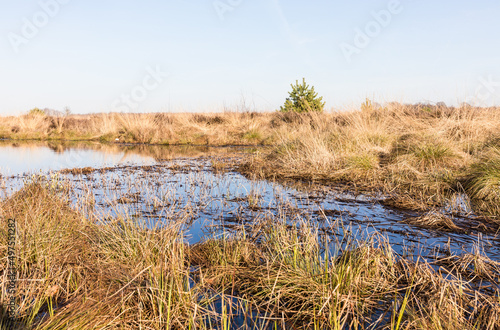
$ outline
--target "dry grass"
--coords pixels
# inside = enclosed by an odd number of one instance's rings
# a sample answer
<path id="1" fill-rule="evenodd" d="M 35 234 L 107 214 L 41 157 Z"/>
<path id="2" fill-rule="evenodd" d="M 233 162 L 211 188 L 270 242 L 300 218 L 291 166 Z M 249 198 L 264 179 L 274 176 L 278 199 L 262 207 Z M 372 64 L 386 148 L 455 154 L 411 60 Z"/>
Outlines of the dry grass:
<path id="1" fill-rule="evenodd" d="M 52 117 L 40 115 L 28 115 L 4 117 L 0 126 L 0 136 L 5 138 L 45 140 L 49 139 L 64 140 L 97 140 L 103 142 L 112 142 L 116 141 L 138 143 L 171 144 L 246 145 L 266 143 L 272 136 L 271 126 L 268 115 L 256 113 L 191 114 L 187 113 L 170 114 L 160 113 L 138 114 L 114 114 L 72 115 L 65 117 Z"/>
<path id="2" fill-rule="evenodd" d="M 473 253 L 468 253 L 458 256 L 452 256 L 439 260 L 437 263 L 449 272 L 454 274 L 471 282 L 482 282 L 482 281 L 494 283 L 498 283 L 500 280 L 500 262 L 492 260 L 481 253 L 479 248 L 475 247 Z"/>
<path id="3" fill-rule="evenodd" d="M 500 108 L 481 109 L 477 108 L 441 109 L 419 110 L 418 107 L 396 105 L 382 108 L 340 113 L 297 115 L 293 121 L 285 121 L 275 129 L 278 142 L 273 149 L 252 158 L 241 167 L 242 171 L 249 174 L 258 174 L 268 178 L 282 178 L 307 179 L 328 182 L 346 183 L 354 190 L 382 192 L 392 197 L 385 202 L 395 206 L 416 209 L 427 209 L 432 206 L 442 206 L 454 193 L 463 193 L 463 186 L 476 203 L 475 212 L 491 216 L 500 216 L 498 198 L 499 194 L 497 156 L 495 151 L 500 141 Z M 484 159 L 490 159 L 486 164 Z"/>
<path id="4" fill-rule="evenodd" d="M 193 318 L 191 314 L 196 304 L 195 294 L 189 290 L 188 278 L 189 272 L 184 260 L 184 243 L 178 224 L 160 231 L 147 230 L 127 220 L 120 220 L 115 223 L 91 223 L 70 208 L 68 203 L 50 183 L 41 181 L 32 183 L 1 204 L 3 217 L 17 219 L 17 241 L 18 265 L 19 270 L 18 291 L 24 296 L 19 301 L 18 328 L 55 329 L 160 328 L 164 326 L 183 329 Z M 6 257 L 5 226 L 2 219 L 1 235 L 2 239 L 1 250 L 2 259 Z M 5 260 L 1 262 L 2 293 L 6 283 Z"/>
<path id="5" fill-rule="evenodd" d="M 204 280 L 214 290 L 241 297 L 270 318 L 283 319 L 286 328 L 309 329 L 423 329 L 496 329 L 499 325 L 500 305 L 498 288 L 485 294 L 464 280 L 449 275 L 446 280 L 427 263 L 413 262 L 396 255 L 387 243 L 377 238 L 361 242 L 350 241 L 337 255 L 329 255 L 323 248 L 326 242 L 320 242 L 312 224 L 301 223 L 299 227 L 291 227 L 280 219 L 273 218 L 272 223 L 262 224 L 258 229 L 261 234 L 258 244 L 243 235 L 228 242 L 211 240 L 195 245 L 191 250 Z M 492 274 L 491 267 L 484 267 L 477 272 Z M 486 260 L 483 255 L 474 260 Z M 472 271 L 468 267 L 463 273 Z"/>
<path id="6" fill-rule="evenodd" d="M 406 223 L 412 225 L 440 231 L 446 231 L 461 232 L 464 230 L 456 225 L 451 218 L 439 212 L 431 211 L 424 215 L 417 217 L 408 218 L 403 221 Z"/>
<path id="7" fill-rule="evenodd" d="M 465 189 L 470 197 L 473 204 L 476 208 L 494 214 L 500 214 L 500 146 L 493 146 L 495 147 L 488 148 L 472 166 L 467 178 L 464 183 Z"/>
<path id="8" fill-rule="evenodd" d="M 362 241 L 356 241 L 349 237 L 341 238 L 342 244 L 321 239 L 314 225 L 302 220 L 290 226 L 285 212 L 279 212 L 234 233 L 211 237 L 193 246 L 185 243 L 181 229 L 182 222 L 173 222 L 160 228 L 147 229 L 135 221 L 124 219 L 87 219 L 69 207 L 66 187 L 57 182 L 36 179 L 0 205 L 3 216 L 17 220 L 17 249 L 19 272 L 19 290 L 24 296 L 19 301 L 18 328 L 37 329 L 217 329 L 231 328 L 237 315 L 244 313 L 257 330 L 266 326 L 301 329 L 373 329 L 378 328 L 405 329 L 497 329 L 500 325 L 500 304 L 498 288 L 473 288 L 469 282 L 458 277 L 444 277 L 427 263 L 414 262 L 397 255 L 383 239 L 375 237 Z M 493 280 L 498 276 L 498 265 L 479 253 L 460 257 L 453 261 L 456 271 L 468 279 L 472 276 Z M 6 222 L 2 217 L 0 255 L 0 289 L 5 292 Z M 7 296 L 1 295 L 0 304 L 5 307 Z M 264 320 L 260 324 L 252 323 L 258 319 Z"/>
<path id="9" fill-rule="evenodd" d="M 386 202 L 399 207 L 426 209 L 432 206 L 442 206 L 453 194 L 467 192 L 476 212 L 499 218 L 498 151 L 500 144 L 500 108 L 454 108 L 390 103 L 383 108 L 366 103 L 361 110 L 329 113 L 239 113 L 233 112 L 197 114 L 178 113 L 70 115 L 61 119 L 36 114 L 2 118 L 0 136 L 17 139 L 29 138 L 40 139 L 75 139 L 163 144 L 230 145 L 272 145 L 270 149 L 260 153 L 241 166 L 243 172 L 268 178 L 295 178 L 348 184 L 353 189 L 384 192 L 393 198 Z"/>

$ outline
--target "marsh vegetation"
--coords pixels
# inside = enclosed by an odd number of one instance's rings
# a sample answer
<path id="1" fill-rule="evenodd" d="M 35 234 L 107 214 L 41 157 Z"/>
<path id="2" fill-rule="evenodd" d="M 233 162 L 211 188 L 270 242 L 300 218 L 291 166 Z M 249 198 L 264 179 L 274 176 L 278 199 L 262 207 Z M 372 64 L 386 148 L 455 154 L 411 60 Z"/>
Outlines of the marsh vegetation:
<path id="1" fill-rule="evenodd" d="M 1 176 L 0 269 L 2 316 L 5 320 L 6 250 L 7 218 L 17 219 L 18 306 L 17 327 L 32 329 L 170 329 L 244 329 L 496 329 L 500 327 L 500 273 L 498 236 L 500 189 L 500 109 L 458 108 L 390 104 L 382 107 L 367 102 L 359 111 L 331 113 L 311 112 L 188 114 L 128 114 L 70 115 L 55 119 L 42 113 L 4 118 L 0 127 L 3 137 L 14 139 L 3 143 L 13 150 L 24 149 L 23 139 L 38 139 L 37 144 L 60 156 L 72 150 L 125 154 L 148 158 L 148 162 L 101 164 L 48 168 L 43 175 L 19 174 Z M 253 149 L 209 148 L 205 145 L 252 145 Z M 188 147 L 167 147 L 166 144 L 199 145 Z"/>
<path id="2" fill-rule="evenodd" d="M 195 243 L 189 243 L 185 237 L 194 213 L 199 207 L 172 200 L 163 202 L 161 222 L 145 221 L 144 216 L 117 212 L 113 218 L 99 213 L 91 195 L 71 201 L 69 187 L 55 179 L 36 177 L 2 203 L 2 212 L 5 217 L 16 219 L 18 228 L 19 305 L 17 327 L 38 329 L 179 328 L 219 329 L 240 328 L 269 329 L 273 328 L 370 329 L 380 328 L 441 329 L 493 329 L 498 328 L 500 264 L 482 253 L 480 241 L 471 252 L 439 254 L 430 259 L 418 257 L 403 248 L 399 254 L 382 235 L 373 233 L 360 238 L 344 228 L 342 218 L 328 218 L 321 224 L 301 215 L 286 202 L 275 205 L 275 212 L 263 212 L 252 221 L 243 221 L 208 232 Z M 321 229 L 326 227 L 335 234 L 325 234 Z M 241 203 L 251 203 L 248 198 Z"/>
<path id="3" fill-rule="evenodd" d="M 16 117 L 4 117 L 0 126 L 0 136 L 11 139 L 65 140 L 88 140 L 106 142 L 137 143 L 168 145 L 264 145 L 269 147 L 242 164 L 241 171 L 267 178 L 287 178 L 313 180 L 348 185 L 354 190 L 383 192 L 392 196 L 390 202 L 396 206 L 422 210 L 442 205 L 456 194 L 466 194 L 476 212 L 494 219 L 500 215 L 499 206 L 500 109 L 465 107 L 455 108 L 443 106 L 389 104 L 383 107 L 367 102 L 359 110 L 333 113 L 313 112 L 238 113 L 234 112 L 211 114 L 116 114 L 70 115 L 62 117 L 51 117 L 38 112 Z"/>

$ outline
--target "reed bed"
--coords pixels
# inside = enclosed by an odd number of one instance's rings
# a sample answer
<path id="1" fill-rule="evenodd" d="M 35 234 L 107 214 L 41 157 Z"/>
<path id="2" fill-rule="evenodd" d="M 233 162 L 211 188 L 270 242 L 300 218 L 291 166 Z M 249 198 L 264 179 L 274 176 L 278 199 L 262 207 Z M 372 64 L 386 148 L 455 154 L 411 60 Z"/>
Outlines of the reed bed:
<path id="1" fill-rule="evenodd" d="M 189 206 L 172 203 L 163 211 L 170 220 L 150 228 L 140 218 L 123 216 L 105 217 L 88 206 L 84 216 L 80 211 L 82 204 L 91 203 L 90 195 L 77 202 L 78 209 L 72 208 L 68 197 L 71 189 L 62 181 L 36 178 L 1 203 L 0 286 L 2 293 L 0 304 L 6 307 L 6 218 L 16 218 L 17 235 L 18 291 L 17 329 L 235 329 L 239 327 L 257 329 L 384 329 L 497 329 L 500 325 L 500 302 L 498 285 L 479 282 L 472 284 L 470 278 L 475 277 L 491 281 L 498 277 L 498 263 L 479 253 L 444 259 L 441 269 L 423 260 L 414 261 L 397 254 L 383 238 L 374 235 L 361 240 L 346 234 L 341 237 L 327 237 L 319 234 L 318 225 L 284 209 L 257 219 L 252 223 L 230 231 L 219 231 L 194 244 L 188 244 L 182 231 L 188 219 Z M 2 306 L 2 327 L 8 327 Z M 341 225 L 331 222 L 332 229 Z"/>

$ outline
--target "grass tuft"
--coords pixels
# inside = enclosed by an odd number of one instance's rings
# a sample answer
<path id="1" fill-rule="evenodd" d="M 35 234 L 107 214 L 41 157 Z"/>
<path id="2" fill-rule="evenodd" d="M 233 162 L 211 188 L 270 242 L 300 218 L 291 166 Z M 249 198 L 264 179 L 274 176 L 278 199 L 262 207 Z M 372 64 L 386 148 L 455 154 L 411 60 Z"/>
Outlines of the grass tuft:
<path id="1" fill-rule="evenodd" d="M 463 185 L 472 202 L 473 206 L 491 215 L 500 215 L 500 149 L 496 148 L 493 148 L 485 153 L 481 160 L 471 166 L 471 173 L 466 179 Z"/>

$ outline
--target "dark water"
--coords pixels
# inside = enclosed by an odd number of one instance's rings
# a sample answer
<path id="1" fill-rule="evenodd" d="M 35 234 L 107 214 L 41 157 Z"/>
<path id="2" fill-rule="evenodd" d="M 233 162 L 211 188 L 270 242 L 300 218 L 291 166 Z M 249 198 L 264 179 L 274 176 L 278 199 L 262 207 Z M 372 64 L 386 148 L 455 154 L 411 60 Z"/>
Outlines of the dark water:
<path id="1" fill-rule="evenodd" d="M 250 180 L 234 170 L 218 173 L 214 172 L 212 165 L 220 157 L 240 158 L 252 150 L 241 148 L 176 147 L 158 146 L 83 144 L 15 143 L 3 141 L 0 145 L 0 168 L 3 197 L 22 187 L 24 181 L 35 173 L 41 173 L 54 182 L 63 181 L 70 182 L 72 199 L 76 207 L 89 214 L 98 214 L 101 218 L 121 216 L 128 216 L 144 222 L 150 228 L 160 227 L 172 221 L 184 221 L 187 242 L 195 243 L 205 235 L 238 228 L 259 220 L 280 217 L 292 224 L 309 221 L 317 225 L 320 232 L 335 237 L 344 237 L 346 233 L 359 239 L 378 233 L 389 241 L 394 250 L 399 253 L 412 253 L 423 256 L 458 254 L 478 248 L 493 260 L 500 260 L 500 246 L 497 235 L 471 230 L 460 233 L 441 232 L 408 225 L 402 222 L 406 218 L 422 215 L 414 212 L 395 209 L 382 205 L 373 198 L 338 193 L 328 187 L 300 185 L 300 187 L 261 180 Z M 453 209 L 455 222 L 469 223 L 472 219 L 465 206 L 460 214 L 461 203 Z M 59 169 L 84 168 L 102 169 L 83 174 L 62 174 Z"/>

